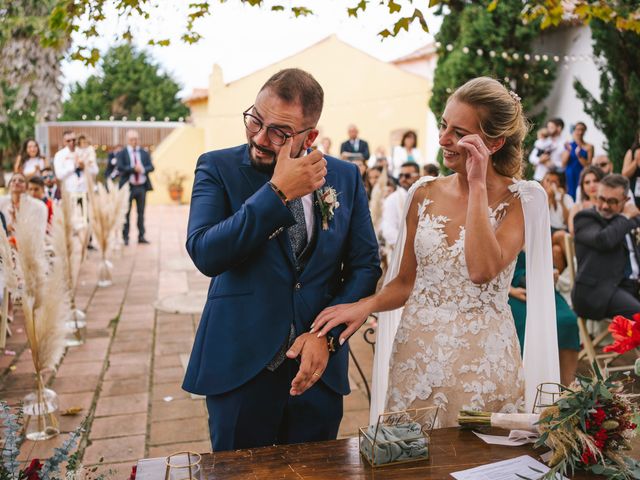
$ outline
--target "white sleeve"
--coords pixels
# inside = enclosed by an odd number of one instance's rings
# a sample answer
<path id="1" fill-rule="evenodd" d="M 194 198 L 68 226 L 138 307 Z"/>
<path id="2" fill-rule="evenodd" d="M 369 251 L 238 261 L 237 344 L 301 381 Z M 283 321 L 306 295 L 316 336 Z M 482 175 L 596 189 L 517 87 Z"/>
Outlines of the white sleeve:
<path id="1" fill-rule="evenodd" d="M 393 246 L 396 244 L 400 227 L 400 221 L 398 207 L 399 195 L 395 194 L 392 194 L 384 201 L 381 222 L 381 232 L 387 246 Z"/>
<path id="2" fill-rule="evenodd" d="M 541 141 L 540 140 L 536 140 L 532 149 L 529 156 L 529 163 L 536 166 L 539 164 L 539 160 L 538 149 L 544 148 Z"/>
<path id="3" fill-rule="evenodd" d="M 70 176 L 75 173 L 75 165 L 70 162 L 65 162 L 65 159 L 61 152 L 57 152 L 54 158 L 54 170 L 57 178 L 62 181 L 66 180 Z"/>

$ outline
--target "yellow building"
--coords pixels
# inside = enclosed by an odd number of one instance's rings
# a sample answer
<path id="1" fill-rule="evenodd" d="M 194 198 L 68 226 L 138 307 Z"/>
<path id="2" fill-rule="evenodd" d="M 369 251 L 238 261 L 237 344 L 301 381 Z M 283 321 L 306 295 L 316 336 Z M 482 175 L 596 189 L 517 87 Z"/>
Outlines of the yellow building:
<path id="1" fill-rule="evenodd" d="M 331 36 L 292 56 L 225 85 L 220 67 L 214 64 L 208 90 L 198 88 L 186 102 L 191 110 L 191 123 L 176 130 L 160 144 L 154 153 L 156 188 L 149 197 L 151 203 L 169 203 L 168 187 L 163 180 L 168 173 L 178 172 L 188 176 L 185 186 L 184 201 L 190 198 L 193 175 L 197 159 L 202 152 L 238 145 L 246 141 L 242 112 L 252 104 L 260 88 L 269 77 L 281 69 L 294 67 L 309 71 L 323 87 L 325 96 L 324 109 L 318 126 L 319 138 L 328 137 L 332 140 L 331 154 L 338 157 L 340 144 L 347 139 L 347 126 L 353 123 L 358 127 L 362 139 L 368 141 L 372 155 L 377 147 L 383 147 L 388 154 L 407 128 L 417 131 L 419 149 L 426 160 L 426 135 L 429 98 L 432 86 L 427 79 L 375 58 Z"/>

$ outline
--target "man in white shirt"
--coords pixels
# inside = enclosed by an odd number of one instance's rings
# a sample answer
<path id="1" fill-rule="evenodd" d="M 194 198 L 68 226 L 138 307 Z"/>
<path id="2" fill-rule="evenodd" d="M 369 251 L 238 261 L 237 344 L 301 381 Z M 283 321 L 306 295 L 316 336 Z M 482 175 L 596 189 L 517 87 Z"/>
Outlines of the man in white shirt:
<path id="1" fill-rule="evenodd" d="M 406 162 L 400 168 L 400 173 L 398 177 L 400 187 L 387 197 L 384 202 L 381 223 L 381 231 L 386 247 L 393 248 L 396 244 L 403 221 L 403 212 L 409 189 L 420 177 L 419 166 L 413 162 Z"/>
<path id="2" fill-rule="evenodd" d="M 564 172 L 564 167 L 562 163 L 562 154 L 564 150 L 565 143 L 562 137 L 564 123 L 562 119 L 558 118 L 553 118 L 547 121 L 547 127 L 548 137 L 536 143 L 537 147 L 532 150 L 529 157 L 529 162 L 536 167 L 534 175 L 534 179 L 541 182 L 548 170 L 552 168 L 560 172 Z"/>
<path id="3" fill-rule="evenodd" d="M 76 137 L 75 132 L 68 130 L 63 133 L 63 138 L 65 146 L 54 155 L 54 165 L 55 173 L 61 184 L 63 190 L 72 193 L 87 193 L 87 186 L 85 176 L 85 171 L 90 174 L 95 176 L 98 172 L 98 167 L 95 162 L 86 166 L 78 154 L 76 147 Z"/>

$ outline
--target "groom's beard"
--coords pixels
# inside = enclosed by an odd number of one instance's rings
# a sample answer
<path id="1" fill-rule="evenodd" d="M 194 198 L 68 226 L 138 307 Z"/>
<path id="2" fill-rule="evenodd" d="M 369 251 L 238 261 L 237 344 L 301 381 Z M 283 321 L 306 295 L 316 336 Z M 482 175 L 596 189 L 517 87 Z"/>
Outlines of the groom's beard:
<path id="1" fill-rule="evenodd" d="M 263 148 L 250 141 L 249 143 L 250 147 L 249 152 L 250 162 L 254 169 L 267 174 L 272 175 L 274 171 L 277 157 L 276 153 L 272 150 Z M 264 160 L 258 161 L 253 155 L 253 148 L 257 149 L 264 153 L 271 155 L 271 161 L 265 162 Z M 302 146 L 294 157 L 295 158 L 299 158 L 305 148 Z"/>

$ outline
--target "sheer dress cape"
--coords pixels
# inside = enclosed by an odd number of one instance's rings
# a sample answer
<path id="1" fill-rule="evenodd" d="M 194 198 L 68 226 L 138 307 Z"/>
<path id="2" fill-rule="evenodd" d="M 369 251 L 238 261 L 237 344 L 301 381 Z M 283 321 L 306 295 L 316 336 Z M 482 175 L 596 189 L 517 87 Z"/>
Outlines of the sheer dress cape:
<path id="1" fill-rule="evenodd" d="M 525 384 L 525 406 L 528 412 L 532 411 L 535 399 L 537 386 L 542 383 L 550 382 L 559 383 L 560 378 L 556 323 L 555 301 L 549 213 L 546 193 L 536 181 L 514 180 L 509 189 L 521 200 L 525 223 L 526 280 L 527 301 L 526 306 L 526 324 L 523 359 Z M 378 416 L 384 412 L 388 385 L 389 365 L 394 339 L 402 314 L 402 308 L 396 310 L 380 313 L 374 359 L 370 415 L 370 424 L 377 424 Z M 405 220 L 402 226 L 384 282 L 385 286 L 398 275 L 407 236 Z M 410 189 L 404 209 L 403 218 L 406 218 L 415 191 L 436 177 L 423 177 Z"/>

